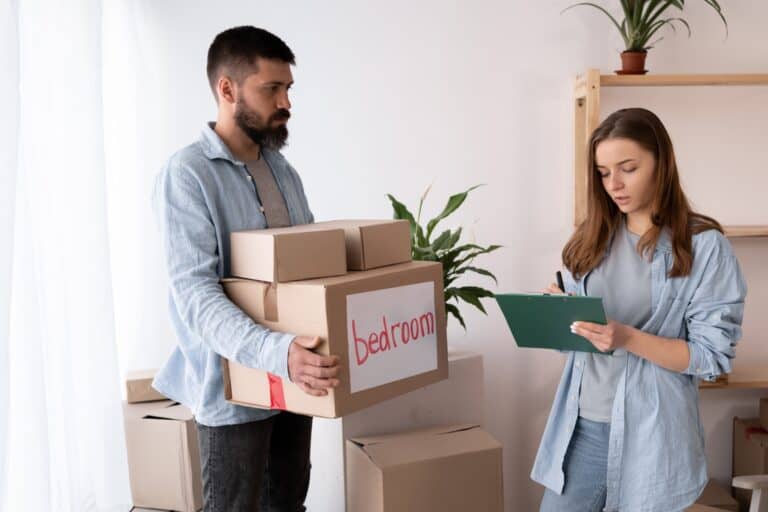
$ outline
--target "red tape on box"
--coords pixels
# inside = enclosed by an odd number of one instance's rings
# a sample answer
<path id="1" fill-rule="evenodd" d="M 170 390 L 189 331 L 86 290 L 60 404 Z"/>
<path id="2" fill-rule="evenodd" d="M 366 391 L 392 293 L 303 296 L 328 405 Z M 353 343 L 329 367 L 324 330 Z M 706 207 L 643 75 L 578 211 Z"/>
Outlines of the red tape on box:
<path id="1" fill-rule="evenodd" d="M 273 409 L 286 410 L 286 408 L 282 378 L 271 373 L 267 373 L 269 382 L 270 400 L 270 408 Z"/>

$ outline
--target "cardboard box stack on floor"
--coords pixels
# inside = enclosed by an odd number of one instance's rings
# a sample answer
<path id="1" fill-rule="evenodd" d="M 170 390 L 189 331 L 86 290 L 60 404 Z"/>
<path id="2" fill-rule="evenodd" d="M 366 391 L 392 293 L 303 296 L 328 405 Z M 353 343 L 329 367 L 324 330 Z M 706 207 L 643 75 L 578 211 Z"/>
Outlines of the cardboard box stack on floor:
<path id="1" fill-rule="evenodd" d="M 375 512 L 423 511 L 460 512 L 471 510 L 490 512 L 502 512 L 503 506 L 502 445 L 476 425 L 438 427 L 395 434 L 349 439 L 346 444 L 347 474 L 347 510 Z"/>
<path id="2" fill-rule="evenodd" d="M 222 360 L 225 378 L 225 394 L 228 400 L 246 406 L 279 409 L 320 417 L 337 417 L 447 378 L 446 321 L 443 292 L 442 268 L 439 263 L 410 261 L 410 233 L 407 221 L 339 221 L 287 228 L 236 232 L 231 235 L 232 273 L 235 277 L 223 280 L 223 287 L 229 298 L 257 322 L 274 331 L 322 338 L 317 353 L 338 355 L 341 359 L 341 385 L 323 397 L 309 396 L 293 383 L 258 369 L 247 368 L 232 361 Z"/>
<path id="3" fill-rule="evenodd" d="M 202 508 L 202 491 L 200 461 L 196 427 L 191 411 L 183 406 L 168 400 L 150 387 L 155 371 L 146 371 L 129 374 L 126 380 L 127 400 L 123 405 L 124 421 L 131 492 L 134 507 L 185 512 L 196 512 Z"/>

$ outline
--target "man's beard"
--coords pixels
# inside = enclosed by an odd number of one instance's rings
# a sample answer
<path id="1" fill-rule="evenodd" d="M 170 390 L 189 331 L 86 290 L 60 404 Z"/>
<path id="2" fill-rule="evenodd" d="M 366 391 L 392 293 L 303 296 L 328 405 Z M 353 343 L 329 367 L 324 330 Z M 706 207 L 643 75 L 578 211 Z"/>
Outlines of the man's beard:
<path id="1" fill-rule="evenodd" d="M 290 118 L 290 112 L 285 109 L 279 109 L 270 116 L 266 123 L 263 120 L 262 116 L 255 111 L 248 108 L 240 97 L 236 104 L 235 117 L 235 121 L 238 127 L 256 144 L 263 148 L 278 150 L 285 146 L 288 135 L 287 125 L 284 123 L 272 126 L 272 122 L 279 120 L 286 120 Z"/>

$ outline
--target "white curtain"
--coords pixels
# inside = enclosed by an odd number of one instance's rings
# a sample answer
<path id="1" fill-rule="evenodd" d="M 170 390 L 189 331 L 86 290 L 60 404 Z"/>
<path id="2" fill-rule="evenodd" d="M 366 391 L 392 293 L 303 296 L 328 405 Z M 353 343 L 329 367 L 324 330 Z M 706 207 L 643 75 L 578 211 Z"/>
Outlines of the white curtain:
<path id="1" fill-rule="evenodd" d="M 129 503 L 116 345 L 107 213 L 107 191 L 104 124 L 102 4 L 95 0 L 0 0 L 0 110 L 0 279 L 0 510 L 10 512 L 75 512 L 127 510 Z"/>

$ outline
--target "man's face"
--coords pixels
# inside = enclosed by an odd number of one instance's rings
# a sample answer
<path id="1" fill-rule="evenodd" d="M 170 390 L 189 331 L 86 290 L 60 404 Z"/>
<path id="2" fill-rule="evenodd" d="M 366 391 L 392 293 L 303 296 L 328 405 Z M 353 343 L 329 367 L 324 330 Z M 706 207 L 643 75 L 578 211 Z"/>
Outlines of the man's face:
<path id="1" fill-rule="evenodd" d="M 288 95 L 288 91 L 294 82 L 289 64 L 281 61 L 258 58 L 256 63 L 258 71 L 247 76 L 236 88 L 236 102 L 234 116 L 237 126 L 257 144 L 264 148 L 279 149 L 283 147 L 288 136 L 287 121 L 290 117 L 291 104 Z"/>

